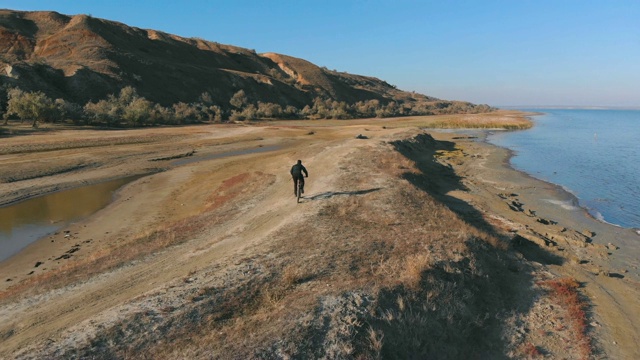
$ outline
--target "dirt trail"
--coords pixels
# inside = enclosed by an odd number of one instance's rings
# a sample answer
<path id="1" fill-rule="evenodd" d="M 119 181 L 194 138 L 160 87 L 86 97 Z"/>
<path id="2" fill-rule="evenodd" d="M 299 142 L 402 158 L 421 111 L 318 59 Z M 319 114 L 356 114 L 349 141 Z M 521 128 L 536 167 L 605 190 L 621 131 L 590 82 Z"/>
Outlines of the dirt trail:
<path id="1" fill-rule="evenodd" d="M 503 167 L 504 153 L 472 139 L 452 141 L 456 134 L 438 134 L 446 149 L 417 154 L 414 160 L 398 159 L 398 153 L 383 160 L 380 155 L 393 150 L 388 141 L 411 138 L 422 131 L 397 127 L 397 120 L 349 126 L 288 126 L 287 122 L 258 126 L 215 126 L 110 134 L 113 141 L 86 147 L 102 133 L 69 131 L 33 138 L 34 153 L 11 154 L 11 146 L 22 146 L 22 139 L 12 138 L 0 156 L 0 170 L 12 168 L 17 176 L 30 178 L 13 184 L 0 183 L 0 201 L 9 201 L 33 194 L 113 177 L 163 170 L 124 186 L 113 203 L 93 216 L 64 228 L 75 237 L 69 241 L 43 241 L 35 243 L 17 256 L 0 264 L 1 275 L 13 281 L 1 283 L 0 290 L 8 291 L 30 278 L 34 262 L 46 260 L 35 276 L 54 274 L 67 266 L 92 260 L 108 249 L 134 247 L 141 240 L 160 249 L 79 281 L 72 278 L 51 290 L 23 289 L 25 296 L 3 298 L 0 309 L 0 358 L 55 356 L 85 344 L 104 329 L 131 321 L 141 314 L 173 314 L 174 309 L 197 310 L 203 294 L 220 303 L 235 290 L 248 299 L 254 286 L 275 290 L 283 280 L 269 279 L 268 264 L 283 266 L 284 277 L 292 269 L 270 258 L 289 254 L 303 263 L 301 275 L 294 272 L 292 284 L 274 298 L 262 289 L 258 300 L 274 313 L 265 315 L 252 304 L 231 298 L 235 311 L 248 313 L 227 324 L 224 319 L 214 324 L 231 327 L 265 322 L 262 337 L 294 325 L 286 323 L 271 327 L 269 316 L 286 320 L 289 309 L 277 302 L 289 291 L 303 299 L 311 293 L 323 294 L 333 287 L 349 289 L 349 283 L 381 281 L 339 274 L 344 283 L 331 285 L 325 278 L 335 266 L 344 266 L 345 272 L 384 271 L 385 245 L 391 249 L 423 232 L 431 240 L 431 226 L 457 214 L 467 223 L 486 222 L 509 234 L 522 234 L 533 241 L 528 249 L 515 249 L 523 264 L 508 266 L 512 273 L 531 268 L 531 275 L 523 273 L 520 279 L 571 276 L 584 284 L 581 291 L 590 303 L 589 332 L 596 340 L 594 358 L 635 358 L 638 354 L 638 274 L 632 270 L 619 278 L 605 276 L 620 271 L 620 257 L 602 251 L 604 244 L 629 233 L 618 233 L 609 227 L 551 205 L 545 199 L 559 196 L 555 189 Z M 504 338 L 509 357 L 532 355 L 539 350 L 578 358 L 574 349 L 566 349 L 564 338 L 575 335 L 560 331 L 557 339 L 546 335 L 549 321 L 563 318 L 559 310 L 539 299 L 521 314 L 513 315 L 513 329 L 506 327 Z M 288 168 L 300 158 L 310 172 L 302 204 L 296 204 Z M 435 258 L 452 257 L 447 276 L 457 276 L 458 244 L 431 244 L 426 253 Z M 294 305 L 307 315 L 336 310 L 339 329 L 357 329 L 359 320 L 340 325 L 346 315 L 339 308 L 305 309 L 317 300 L 302 300 Z M 589 228 L 597 233 L 590 244 L 562 243 L 560 237 Z M 436 197 L 444 203 L 435 208 L 431 200 L 411 203 L 432 188 L 452 189 Z M 83 245 L 69 260 L 55 262 L 44 259 L 65 252 L 73 241 Z M 48 168 L 69 169 L 88 158 L 99 159 L 100 165 L 52 174 Z M 298 233 L 310 228 L 322 238 L 297 241 Z M 172 160 L 195 150 L 193 161 L 177 167 Z M 411 180 L 419 161 L 428 165 L 421 180 Z M 248 154 L 196 161 L 236 150 L 246 150 Z M 362 245 L 357 242 L 358 225 L 368 222 Z M 318 273 L 304 269 L 304 258 L 315 262 Z M 19 167 L 37 158 L 48 166 Z M 368 297 L 351 294 L 359 306 L 366 306 Z M 557 225 L 546 225 L 536 220 L 542 218 L 561 220 Z M 421 253 L 401 254 L 401 261 L 410 261 Z M 157 327 L 139 329 L 141 339 Z M 416 206 L 421 213 L 407 214 L 406 206 Z M 367 167 L 368 174 L 357 174 L 358 165 Z M 75 145 L 61 149 L 66 140 L 74 139 Z M 546 236 L 557 242 L 553 247 L 545 243 Z M 265 146 L 276 150 L 250 153 Z M 431 164 L 442 173 L 428 173 Z M 409 191 L 408 200 L 395 198 Z M 542 294 L 534 281 L 531 291 Z M 224 335 L 207 341 L 224 342 Z M 291 318 L 305 324 L 312 320 Z M 527 305 L 535 300 L 520 298 Z M 450 186 L 457 180 L 465 186 Z M 515 201 L 516 211 L 507 206 Z M 428 258 L 422 266 L 436 261 Z M 364 251 L 361 259 L 352 257 Z"/>
<path id="2" fill-rule="evenodd" d="M 306 214 L 313 205 L 311 198 L 315 195 L 340 190 L 332 187 L 332 179 L 345 170 L 337 169 L 335 159 L 341 158 L 358 146 L 364 145 L 361 140 L 342 139 L 335 141 L 310 141 L 292 150 L 241 156 L 195 163 L 139 180 L 122 191 L 118 201 L 98 215 L 102 220 L 117 216 L 127 220 L 120 231 L 112 231 L 117 236 L 123 236 L 135 224 L 144 226 L 151 225 L 155 217 L 154 211 L 141 212 L 142 205 L 148 209 L 161 209 L 181 184 L 190 184 L 194 181 L 203 181 L 199 171 L 209 166 L 224 170 L 207 180 L 213 182 L 223 180 L 231 174 L 240 173 L 244 171 L 259 172 L 273 176 L 276 180 L 267 186 L 256 184 L 251 188 L 252 196 L 238 215 L 228 221 L 209 228 L 193 240 L 103 275 L 94 280 L 77 285 L 67 291 L 61 291 L 34 298 L 0 312 L 2 316 L 0 334 L 11 332 L 11 336 L 3 341 L 2 349 L 4 354 L 10 354 L 25 348 L 41 339 L 56 341 L 57 336 L 71 325 L 81 323 L 151 291 L 156 291 L 175 280 L 186 277 L 191 269 L 202 269 L 214 264 L 225 267 L 238 256 L 250 257 L 252 247 L 285 224 L 293 222 Z M 288 169 L 298 158 L 302 159 L 311 172 L 302 204 L 295 204 Z M 102 231 L 92 218 L 85 223 L 75 224 L 74 228 L 82 229 L 87 223 L 96 231 Z"/>

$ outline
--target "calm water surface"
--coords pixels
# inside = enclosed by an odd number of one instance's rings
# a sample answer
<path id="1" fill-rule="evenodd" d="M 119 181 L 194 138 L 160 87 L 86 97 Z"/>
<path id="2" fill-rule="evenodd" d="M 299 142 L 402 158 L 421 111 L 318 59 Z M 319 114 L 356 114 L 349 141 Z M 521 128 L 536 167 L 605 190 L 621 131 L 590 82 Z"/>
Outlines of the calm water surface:
<path id="1" fill-rule="evenodd" d="M 94 213 L 109 204 L 115 191 L 125 184 L 140 177 L 136 176 L 81 187 L 45 195 L 0 208 L 0 261 L 7 259 L 29 244 L 69 223 L 88 216 Z"/>
<path id="2" fill-rule="evenodd" d="M 579 205 L 587 209 L 593 216 L 610 223 L 629 228 L 640 228 L 640 110 L 578 110 L 537 109 L 529 111 L 543 112 L 544 115 L 532 117 L 536 125 L 530 130 L 511 132 L 496 132 L 488 138 L 491 143 L 513 150 L 515 155 L 510 162 L 514 167 L 541 179 L 560 185 L 575 195 L 579 200 Z"/>
<path id="3" fill-rule="evenodd" d="M 141 176 L 134 176 L 88 186 L 58 192 L 38 197 L 4 207 L 0 207 L 0 261 L 4 260 L 15 254 L 31 243 L 59 229 L 72 222 L 90 216 L 110 203 L 114 192 L 125 184 L 136 179 Z M 201 161 L 217 159 L 227 157 L 273 151 L 279 149 L 279 146 L 264 146 L 221 153 L 190 157 L 174 161 L 170 166 L 179 166 Z"/>

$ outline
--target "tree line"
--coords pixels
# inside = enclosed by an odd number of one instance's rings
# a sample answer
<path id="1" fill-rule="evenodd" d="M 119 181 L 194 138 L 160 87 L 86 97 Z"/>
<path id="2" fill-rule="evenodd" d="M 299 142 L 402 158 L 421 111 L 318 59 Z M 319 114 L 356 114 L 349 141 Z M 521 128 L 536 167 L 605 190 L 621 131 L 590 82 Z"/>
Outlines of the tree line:
<path id="1" fill-rule="evenodd" d="M 376 99 L 349 104 L 345 102 L 317 97 L 309 104 L 300 109 L 290 105 L 284 106 L 274 103 L 260 102 L 251 102 L 243 90 L 239 90 L 225 104 L 216 103 L 210 94 L 206 92 L 200 95 L 197 101 L 190 103 L 179 102 L 167 107 L 150 101 L 139 95 L 133 87 L 128 86 L 102 100 L 87 102 L 84 106 L 61 99 L 52 99 L 40 91 L 25 91 L 18 88 L 3 89 L 5 94 L 0 93 L 0 98 L 7 99 L 0 102 L 0 108 L 6 125 L 9 119 L 18 119 L 22 121 L 31 121 L 34 128 L 40 123 L 72 122 L 77 125 L 85 125 L 115 127 L 137 127 L 159 125 L 172 125 L 202 123 L 214 123 L 268 119 L 343 119 L 462 113 L 479 113 L 495 110 L 487 105 L 476 105 L 466 102 L 438 101 L 418 102 L 396 101 L 383 102 Z"/>

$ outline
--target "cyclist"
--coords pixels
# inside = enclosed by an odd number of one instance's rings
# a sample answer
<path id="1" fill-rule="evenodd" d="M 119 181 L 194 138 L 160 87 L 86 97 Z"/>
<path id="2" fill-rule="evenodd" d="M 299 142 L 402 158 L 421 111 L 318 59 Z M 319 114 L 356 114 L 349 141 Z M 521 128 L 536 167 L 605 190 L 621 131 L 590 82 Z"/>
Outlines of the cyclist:
<path id="1" fill-rule="evenodd" d="M 297 190 L 298 180 L 300 183 L 300 187 L 302 195 L 304 192 L 304 177 L 308 177 L 308 173 L 306 168 L 302 164 L 302 160 L 297 160 L 297 163 L 293 165 L 290 171 L 293 180 L 294 188 L 294 196 L 297 196 Z M 305 175 L 303 178 L 303 172 Z"/>

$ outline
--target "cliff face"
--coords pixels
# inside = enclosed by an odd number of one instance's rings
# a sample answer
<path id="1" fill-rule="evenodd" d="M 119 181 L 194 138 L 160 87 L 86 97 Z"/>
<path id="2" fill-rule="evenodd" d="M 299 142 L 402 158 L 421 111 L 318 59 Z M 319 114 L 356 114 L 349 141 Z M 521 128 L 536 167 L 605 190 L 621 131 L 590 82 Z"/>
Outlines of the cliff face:
<path id="1" fill-rule="evenodd" d="M 61 98 L 82 104 L 104 98 L 126 86 L 134 86 L 140 95 L 152 101 L 167 105 L 181 101 L 188 102 L 194 101 L 204 92 L 209 92 L 216 103 L 226 105 L 234 93 L 242 88 L 250 100 L 292 105 L 300 108 L 320 96 L 350 103 L 374 99 L 386 102 L 396 99 L 423 100 L 430 98 L 401 91 L 379 79 L 331 71 L 304 60 L 274 53 L 258 54 L 251 50 L 193 38 L 185 38 L 157 31 L 134 28 L 121 23 L 90 17 L 85 15 L 67 16 L 52 12 L 28 12 L 0 10 L 0 85 L 17 86 L 25 90 L 39 90 L 54 98 Z"/>

